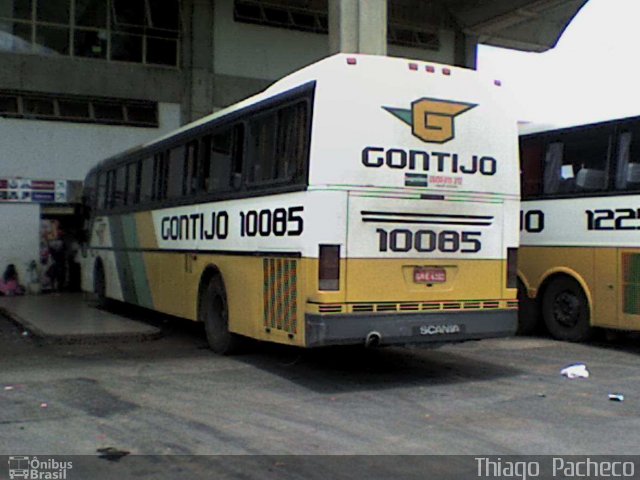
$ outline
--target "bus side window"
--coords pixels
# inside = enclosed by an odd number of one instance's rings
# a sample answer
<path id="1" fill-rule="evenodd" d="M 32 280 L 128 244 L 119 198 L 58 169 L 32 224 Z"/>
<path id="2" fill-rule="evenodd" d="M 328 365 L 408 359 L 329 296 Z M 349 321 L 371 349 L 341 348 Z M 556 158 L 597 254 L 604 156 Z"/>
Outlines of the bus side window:
<path id="1" fill-rule="evenodd" d="M 183 188 L 185 168 L 185 157 L 184 146 L 180 146 L 174 148 L 169 151 L 168 160 L 168 170 L 166 176 L 168 181 L 167 188 L 167 198 L 177 198 L 183 196 Z"/>
<path id="2" fill-rule="evenodd" d="M 183 192 L 187 195 L 190 195 L 194 193 L 198 190 L 198 173 L 199 169 L 198 164 L 198 150 L 199 142 L 197 140 L 189 142 L 186 146 L 185 155 L 185 166 Z"/>
<path id="3" fill-rule="evenodd" d="M 116 169 L 115 183 L 114 206 L 117 207 L 121 206 L 125 204 L 126 182 L 126 166 L 121 166 Z"/>
<path id="4" fill-rule="evenodd" d="M 210 167 L 208 179 L 209 181 L 209 191 L 214 192 L 220 192 L 229 191 L 231 184 L 231 166 L 232 160 L 231 156 L 232 150 L 232 129 L 227 129 L 223 131 L 214 133 L 211 137 L 210 160 Z"/>
<path id="5" fill-rule="evenodd" d="M 100 172 L 98 176 L 97 201 L 97 209 L 102 210 L 106 207 L 107 199 L 107 172 Z"/>
<path id="6" fill-rule="evenodd" d="M 212 139 L 211 135 L 206 135 L 201 139 L 200 144 L 199 172 L 198 175 L 198 191 L 205 192 L 209 191 L 210 179 L 211 143 Z"/>
<path id="7" fill-rule="evenodd" d="M 154 157 L 146 157 L 140 163 L 141 170 L 140 168 L 139 191 L 139 203 L 149 203 L 153 198 L 153 183 L 154 161 Z"/>
<path id="8" fill-rule="evenodd" d="M 138 202 L 139 192 L 138 169 L 138 162 L 134 162 L 127 165 L 127 185 L 125 201 L 125 205 L 133 205 Z"/>
<path id="9" fill-rule="evenodd" d="M 616 190 L 640 190 L 640 125 L 635 124 L 622 131 L 618 138 L 616 166 L 616 183 L 615 181 Z"/>
<path id="10" fill-rule="evenodd" d="M 525 139 L 521 141 L 520 148 L 521 168 L 523 173 L 521 176 L 521 185 L 522 197 L 526 198 L 539 196 L 542 192 L 542 177 L 544 154 L 544 145 L 543 141 L 536 139 Z"/>
<path id="11" fill-rule="evenodd" d="M 564 139 L 564 153 L 562 165 L 563 172 L 570 172 L 562 175 L 563 179 L 568 175 L 575 176 L 572 182 L 567 184 L 567 188 L 561 189 L 561 193 L 568 192 L 573 192 L 577 193 L 584 192 L 602 191 L 606 190 L 609 184 L 609 168 L 612 146 L 610 130 L 601 126 L 567 134 Z"/>
<path id="12" fill-rule="evenodd" d="M 107 185 L 107 197 L 106 206 L 109 210 L 115 206 L 116 190 L 116 183 L 115 181 L 116 173 L 114 169 L 113 169 L 108 172 Z"/>
<path id="13" fill-rule="evenodd" d="M 307 102 L 300 102 L 282 109 L 278 112 L 277 147 L 276 152 L 277 166 L 276 171 L 278 179 L 296 179 L 304 172 L 305 158 L 307 151 L 308 138 L 307 117 Z"/>
<path id="14" fill-rule="evenodd" d="M 563 162 L 564 144 L 561 142 L 554 142 L 548 144 L 545 152 L 544 169 L 543 188 L 544 194 L 555 194 L 561 192 L 561 185 L 565 187 L 573 180 L 573 175 L 568 169 L 563 167 Z"/>
<path id="15" fill-rule="evenodd" d="M 253 120 L 249 124 L 249 161 L 248 180 L 250 184 L 284 183 L 301 177 L 304 173 L 308 142 L 307 102 L 298 102 Z"/>
<path id="16" fill-rule="evenodd" d="M 167 159 L 168 155 L 167 152 L 161 152 L 154 155 L 153 189 L 153 200 L 161 200 L 166 198 L 167 186 L 167 176 L 168 170 L 167 166 L 168 164 Z"/>
<path id="17" fill-rule="evenodd" d="M 249 122 L 248 163 L 248 184 L 255 185 L 265 184 L 278 178 L 278 164 L 276 154 L 276 146 L 277 114 L 273 112 L 261 116 Z"/>
<path id="18" fill-rule="evenodd" d="M 233 126 L 233 138 L 232 157 L 231 162 L 232 166 L 231 171 L 231 187 L 235 190 L 241 189 L 243 178 L 244 152 L 245 126 L 241 123 Z"/>

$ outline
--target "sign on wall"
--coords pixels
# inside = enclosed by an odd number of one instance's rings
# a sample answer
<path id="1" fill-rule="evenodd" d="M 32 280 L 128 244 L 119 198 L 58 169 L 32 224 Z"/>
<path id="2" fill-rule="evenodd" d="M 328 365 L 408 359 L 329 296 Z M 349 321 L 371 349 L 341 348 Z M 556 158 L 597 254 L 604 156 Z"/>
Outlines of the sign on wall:
<path id="1" fill-rule="evenodd" d="M 68 203 L 67 186 L 67 180 L 42 180 L 18 178 L 0 178 L 0 202 L 37 203 Z"/>

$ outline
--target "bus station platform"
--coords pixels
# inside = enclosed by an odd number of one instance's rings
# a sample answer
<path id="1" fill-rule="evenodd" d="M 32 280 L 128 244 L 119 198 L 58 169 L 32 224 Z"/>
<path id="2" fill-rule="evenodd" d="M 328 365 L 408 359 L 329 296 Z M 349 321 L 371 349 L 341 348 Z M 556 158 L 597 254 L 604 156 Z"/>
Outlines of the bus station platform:
<path id="1" fill-rule="evenodd" d="M 115 343 L 151 340 L 162 336 L 162 331 L 154 326 L 119 315 L 96 307 L 81 293 L 63 293 L 57 294 L 30 295 L 10 297 L 0 296 L 0 313 L 21 327 L 27 334 L 51 343 Z"/>

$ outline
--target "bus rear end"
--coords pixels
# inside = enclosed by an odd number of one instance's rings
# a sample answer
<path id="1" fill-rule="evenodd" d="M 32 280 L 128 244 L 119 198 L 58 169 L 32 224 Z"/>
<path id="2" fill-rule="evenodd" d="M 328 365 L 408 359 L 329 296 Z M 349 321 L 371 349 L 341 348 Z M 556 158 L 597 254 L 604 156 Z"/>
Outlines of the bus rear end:
<path id="1" fill-rule="evenodd" d="M 440 343 L 513 335 L 517 326 L 516 272 L 518 200 L 519 194 L 516 123 L 508 114 L 501 85 L 478 77 L 477 72 L 421 62 L 366 56 L 337 56 L 326 75 L 319 75 L 316 88 L 310 162 L 309 188 L 316 199 L 341 197 L 344 203 L 345 233 L 341 242 L 318 246 L 318 290 L 310 299 L 305 320 L 306 345 Z"/>

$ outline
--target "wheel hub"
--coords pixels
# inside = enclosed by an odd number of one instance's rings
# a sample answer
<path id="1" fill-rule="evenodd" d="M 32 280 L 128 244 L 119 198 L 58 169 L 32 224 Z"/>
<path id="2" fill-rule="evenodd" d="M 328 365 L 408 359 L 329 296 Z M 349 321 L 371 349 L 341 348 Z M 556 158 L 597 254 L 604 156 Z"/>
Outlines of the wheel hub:
<path id="1" fill-rule="evenodd" d="M 569 327 L 573 327 L 578 323 L 580 312 L 580 302 L 576 295 L 571 292 L 566 291 L 557 295 L 553 304 L 553 314 L 559 324 Z"/>

